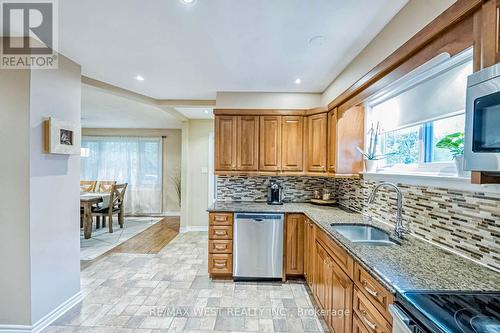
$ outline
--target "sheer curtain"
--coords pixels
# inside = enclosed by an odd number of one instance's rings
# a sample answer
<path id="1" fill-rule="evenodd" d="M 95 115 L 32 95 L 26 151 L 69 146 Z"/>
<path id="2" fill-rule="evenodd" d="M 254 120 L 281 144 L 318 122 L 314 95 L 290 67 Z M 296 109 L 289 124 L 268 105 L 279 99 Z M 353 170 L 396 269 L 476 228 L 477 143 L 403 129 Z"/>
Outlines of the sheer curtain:
<path id="1" fill-rule="evenodd" d="M 88 148 L 88 157 L 81 157 L 81 180 L 114 180 L 118 183 L 128 183 L 125 199 L 125 214 L 156 214 L 162 212 L 162 142 L 161 137 L 107 137 L 86 136 L 82 137 L 82 148 Z"/>

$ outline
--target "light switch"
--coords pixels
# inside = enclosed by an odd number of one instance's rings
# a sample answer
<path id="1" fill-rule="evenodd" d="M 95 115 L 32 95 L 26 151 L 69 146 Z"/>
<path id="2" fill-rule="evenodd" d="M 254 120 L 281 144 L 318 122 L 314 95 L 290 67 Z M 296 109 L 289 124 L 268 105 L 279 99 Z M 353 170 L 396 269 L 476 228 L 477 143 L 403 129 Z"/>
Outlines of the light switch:
<path id="1" fill-rule="evenodd" d="M 208 172 L 208 168 L 206 167 L 202 167 L 201 170 L 202 175 L 203 174 L 207 174 Z"/>

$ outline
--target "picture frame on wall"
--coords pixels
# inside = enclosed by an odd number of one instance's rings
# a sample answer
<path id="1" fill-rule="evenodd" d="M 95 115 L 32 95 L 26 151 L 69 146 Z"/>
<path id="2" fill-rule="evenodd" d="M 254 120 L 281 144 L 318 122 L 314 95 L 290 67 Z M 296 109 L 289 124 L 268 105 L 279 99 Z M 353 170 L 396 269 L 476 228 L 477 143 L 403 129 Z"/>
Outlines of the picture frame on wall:
<path id="1" fill-rule="evenodd" d="M 80 155 L 81 141 L 81 128 L 79 123 L 76 123 L 58 120 L 51 117 L 44 121 L 44 149 L 46 153 L 50 154 L 73 155 Z"/>

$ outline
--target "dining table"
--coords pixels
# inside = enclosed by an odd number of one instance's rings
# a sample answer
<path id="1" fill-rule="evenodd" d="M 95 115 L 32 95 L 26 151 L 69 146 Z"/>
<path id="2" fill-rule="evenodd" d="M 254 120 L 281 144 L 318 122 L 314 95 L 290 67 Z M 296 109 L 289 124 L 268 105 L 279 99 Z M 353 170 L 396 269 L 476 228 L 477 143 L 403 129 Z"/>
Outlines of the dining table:
<path id="1" fill-rule="evenodd" d="M 110 193 L 106 192 L 80 192 L 80 206 L 83 210 L 83 223 L 84 239 L 90 239 L 92 234 L 92 208 L 94 207 L 105 208 L 109 206 L 110 197 Z"/>

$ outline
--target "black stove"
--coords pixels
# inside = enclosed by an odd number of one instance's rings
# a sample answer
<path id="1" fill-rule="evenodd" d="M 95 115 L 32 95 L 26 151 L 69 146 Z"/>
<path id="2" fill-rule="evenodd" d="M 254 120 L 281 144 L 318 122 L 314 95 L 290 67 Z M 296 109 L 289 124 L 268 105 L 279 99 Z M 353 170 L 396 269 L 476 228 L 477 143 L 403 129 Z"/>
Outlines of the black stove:
<path id="1" fill-rule="evenodd" d="M 398 295 L 397 302 L 412 318 L 416 324 L 411 330 L 414 332 L 451 333 L 500 333 L 500 292 L 489 293 L 477 292 L 407 292 L 402 295 Z"/>

